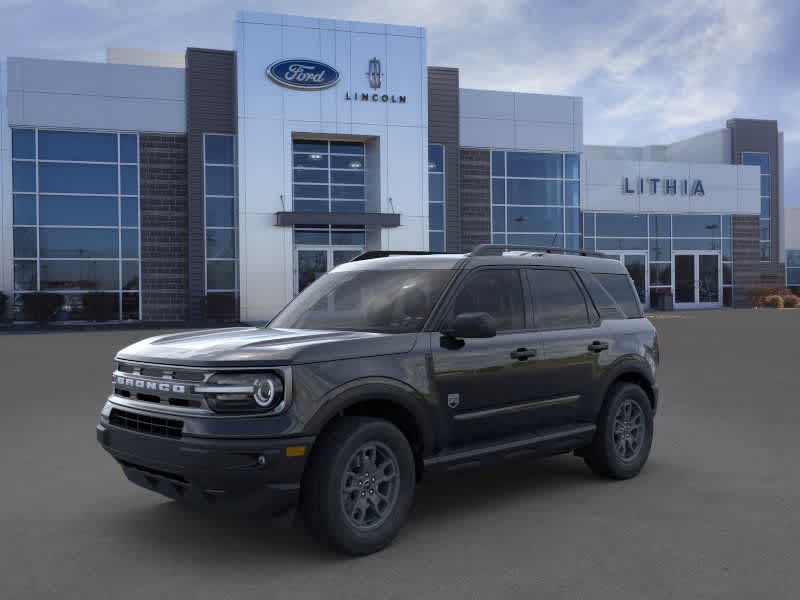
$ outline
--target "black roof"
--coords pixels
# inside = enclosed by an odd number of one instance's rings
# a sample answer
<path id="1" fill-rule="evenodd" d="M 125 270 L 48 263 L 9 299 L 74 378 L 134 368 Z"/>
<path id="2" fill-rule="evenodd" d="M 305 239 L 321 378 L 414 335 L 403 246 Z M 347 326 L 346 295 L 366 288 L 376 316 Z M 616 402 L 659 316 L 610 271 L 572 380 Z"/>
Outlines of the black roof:
<path id="1" fill-rule="evenodd" d="M 414 268 L 437 269 L 471 268 L 477 266 L 506 265 L 512 264 L 530 266 L 534 265 L 578 268 L 594 273 L 608 273 L 629 274 L 622 262 L 598 253 L 558 248 L 545 248 L 525 246 L 484 245 L 476 248 L 473 252 L 464 254 L 451 254 L 409 251 L 368 251 L 336 269 L 339 270 L 384 269 L 405 269 Z"/>

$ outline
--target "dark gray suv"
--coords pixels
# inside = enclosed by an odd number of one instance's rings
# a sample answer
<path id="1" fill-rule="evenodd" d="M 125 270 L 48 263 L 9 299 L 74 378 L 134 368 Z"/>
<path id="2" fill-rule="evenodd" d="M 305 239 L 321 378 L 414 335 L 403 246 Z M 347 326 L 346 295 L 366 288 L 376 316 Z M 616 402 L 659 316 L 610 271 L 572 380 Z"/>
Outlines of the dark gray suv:
<path id="1" fill-rule="evenodd" d="M 96 437 L 133 482 L 174 499 L 213 508 L 291 517 L 298 504 L 309 528 L 321 540 L 351 555 L 379 551 L 394 538 L 411 507 L 416 481 L 443 471 L 522 457 L 574 452 L 597 474 L 618 479 L 632 478 L 642 469 L 650 450 L 658 393 L 655 377 L 660 353 L 655 329 L 643 315 L 631 278 L 620 262 L 584 252 L 486 245 L 464 255 L 369 252 L 323 276 L 294 299 L 266 328 L 245 327 L 163 335 L 136 343 L 117 353 L 112 392 L 102 410 Z"/>

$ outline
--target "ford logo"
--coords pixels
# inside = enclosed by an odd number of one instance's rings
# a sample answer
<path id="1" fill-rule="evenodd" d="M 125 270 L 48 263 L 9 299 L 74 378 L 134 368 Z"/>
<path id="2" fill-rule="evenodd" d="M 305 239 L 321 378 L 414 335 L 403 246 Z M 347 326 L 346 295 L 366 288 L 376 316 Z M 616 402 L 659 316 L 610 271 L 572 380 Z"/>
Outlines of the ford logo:
<path id="1" fill-rule="evenodd" d="M 306 59 L 288 59 L 276 61 L 267 68 L 267 76 L 279 84 L 293 89 L 314 90 L 329 88 L 337 84 L 341 76 L 336 69 L 324 63 Z"/>

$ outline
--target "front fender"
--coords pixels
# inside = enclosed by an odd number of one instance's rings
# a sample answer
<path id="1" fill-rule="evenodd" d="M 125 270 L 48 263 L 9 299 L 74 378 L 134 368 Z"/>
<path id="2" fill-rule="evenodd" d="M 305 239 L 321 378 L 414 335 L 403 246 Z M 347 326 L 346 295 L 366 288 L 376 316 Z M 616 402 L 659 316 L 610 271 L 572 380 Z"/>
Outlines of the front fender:
<path id="1" fill-rule="evenodd" d="M 423 445 L 423 456 L 428 455 L 435 446 L 435 438 L 433 422 L 422 394 L 409 385 L 396 379 L 371 377 L 352 381 L 331 390 L 321 398 L 319 409 L 307 425 L 306 430 L 309 435 L 318 435 L 335 416 L 346 409 L 360 402 L 375 400 L 387 401 L 407 411 L 412 417 L 420 434 Z"/>

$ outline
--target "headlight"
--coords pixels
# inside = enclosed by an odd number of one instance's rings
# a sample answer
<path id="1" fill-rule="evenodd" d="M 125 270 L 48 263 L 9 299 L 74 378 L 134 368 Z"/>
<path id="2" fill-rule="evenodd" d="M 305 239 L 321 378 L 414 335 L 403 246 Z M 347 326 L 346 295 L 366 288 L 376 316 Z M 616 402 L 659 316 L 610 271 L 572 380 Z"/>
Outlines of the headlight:
<path id="1" fill-rule="evenodd" d="M 202 393 L 211 409 L 217 412 L 238 413 L 249 413 L 253 412 L 268 413 L 279 413 L 285 408 L 284 387 L 282 379 L 278 373 L 220 373 L 213 375 L 205 384 L 195 387 L 195 392 Z"/>

